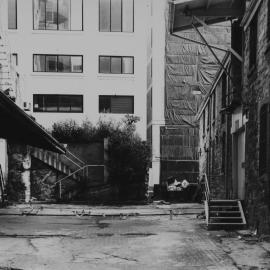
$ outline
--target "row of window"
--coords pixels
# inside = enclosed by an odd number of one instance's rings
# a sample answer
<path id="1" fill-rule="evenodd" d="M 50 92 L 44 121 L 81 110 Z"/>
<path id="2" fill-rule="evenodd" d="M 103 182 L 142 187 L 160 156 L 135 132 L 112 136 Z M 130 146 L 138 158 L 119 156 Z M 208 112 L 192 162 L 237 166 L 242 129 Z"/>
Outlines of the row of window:
<path id="1" fill-rule="evenodd" d="M 33 30 L 47 30 L 70 31 L 83 31 L 83 0 L 33 0 Z M 99 0 L 99 32 L 134 32 L 134 0 Z M 17 0 L 8 0 L 8 29 L 17 29 Z"/>
<path id="2" fill-rule="evenodd" d="M 51 55 L 38 54 L 34 54 L 33 57 L 33 72 L 51 72 L 74 73 L 83 73 L 83 56 L 79 55 L 57 55 L 49 54 Z M 99 56 L 99 73 L 114 74 L 134 74 L 134 57 L 128 56 Z"/>
<path id="3" fill-rule="evenodd" d="M 34 94 L 33 97 L 33 112 L 62 112 L 79 113 L 83 112 L 83 95 L 68 95 L 46 94 Z M 102 113 L 127 114 L 134 114 L 134 96 L 121 96 L 99 95 L 99 112 Z"/>

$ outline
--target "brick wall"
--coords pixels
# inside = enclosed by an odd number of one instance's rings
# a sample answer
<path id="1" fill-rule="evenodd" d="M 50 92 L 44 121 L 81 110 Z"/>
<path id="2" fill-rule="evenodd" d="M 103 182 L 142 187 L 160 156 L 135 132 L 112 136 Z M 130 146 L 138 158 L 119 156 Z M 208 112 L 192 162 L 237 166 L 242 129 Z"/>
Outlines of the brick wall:
<path id="1" fill-rule="evenodd" d="M 246 125 L 246 205 L 248 222 L 250 226 L 258 229 L 260 233 L 269 232 L 270 230 L 270 223 L 269 208 L 270 204 L 269 183 L 269 175 L 264 178 L 259 177 L 259 112 L 261 105 L 269 99 L 270 65 L 270 55 L 267 49 L 269 42 L 267 39 L 267 16 L 268 9 L 266 0 L 264 0 L 261 5 L 258 11 L 257 58 L 256 68 L 252 71 L 250 70 L 249 59 L 250 47 L 249 49 L 250 29 L 248 28 L 245 34 L 244 50 L 243 81 L 243 95 L 244 107 L 248 114 L 248 121 Z"/>

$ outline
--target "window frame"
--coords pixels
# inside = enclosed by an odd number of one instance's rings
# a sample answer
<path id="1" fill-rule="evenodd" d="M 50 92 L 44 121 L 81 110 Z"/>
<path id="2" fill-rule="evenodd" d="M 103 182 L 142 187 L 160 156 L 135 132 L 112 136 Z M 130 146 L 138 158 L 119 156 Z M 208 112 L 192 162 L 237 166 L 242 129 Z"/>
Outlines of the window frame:
<path id="1" fill-rule="evenodd" d="M 98 99 L 99 104 L 99 108 L 98 109 L 100 114 L 134 114 L 134 96 L 132 95 L 99 95 L 99 101 Z M 116 112 L 112 112 L 111 107 L 112 106 L 111 103 L 113 98 L 114 98 L 118 97 L 116 98 L 123 97 L 130 97 L 132 100 L 132 107 L 131 111 L 133 112 L 126 112 L 120 113 Z M 100 104 L 100 99 L 101 97 L 105 97 L 110 98 L 110 112 L 105 112 L 101 111 Z"/>
<path id="2" fill-rule="evenodd" d="M 105 55 L 99 55 L 99 59 L 98 62 L 99 66 L 98 68 L 99 74 L 106 74 L 123 75 L 134 75 L 134 56 L 121 56 Z M 102 57 L 106 57 L 110 58 L 110 71 L 109 73 L 101 72 L 100 58 Z M 114 58 L 121 58 L 121 72 L 119 73 L 112 73 L 111 64 L 111 59 Z M 123 73 L 123 58 L 131 58 L 133 63 L 132 62 L 132 67 L 133 73 Z"/>
<path id="3" fill-rule="evenodd" d="M 79 94 L 80 95 L 72 94 L 33 94 L 33 112 L 36 113 L 83 113 L 84 111 L 84 96 Z M 34 104 L 35 106 L 34 100 L 36 96 L 43 96 L 41 97 L 48 96 L 53 96 L 57 97 L 57 110 L 55 111 L 40 111 L 36 110 Z M 64 97 L 62 96 L 75 97 L 80 97 L 81 99 L 81 110 L 79 111 L 59 111 L 60 105 L 60 97 Z"/>
<path id="4" fill-rule="evenodd" d="M 33 54 L 33 72 L 38 73 L 52 73 L 67 74 L 71 74 L 69 73 L 76 74 L 82 74 L 84 72 L 83 63 L 83 55 L 77 55 L 57 54 Z M 82 68 L 80 72 L 75 72 L 69 71 L 71 72 L 66 72 L 58 71 L 59 60 L 59 56 L 69 56 L 71 61 L 71 57 L 81 57 L 82 61 Z M 48 56 L 55 56 L 57 57 L 56 68 L 57 66 L 57 71 L 46 71 L 46 57 Z M 45 71 L 35 71 L 35 56 L 45 56 Z"/>
<path id="5" fill-rule="evenodd" d="M 16 21 L 15 26 L 14 28 L 10 28 L 9 25 L 9 0 L 8 1 L 8 30 L 17 30 L 18 28 L 18 0 L 14 0 L 15 2 L 15 9 L 16 7 L 15 14 L 15 19 Z"/>
<path id="6" fill-rule="evenodd" d="M 81 22 L 81 28 L 80 30 L 64 29 L 59 29 L 59 23 L 58 19 L 59 13 L 59 0 L 57 0 L 57 29 L 46 29 L 46 23 L 47 19 L 46 12 L 46 7 L 47 0 L 45 2 L 45 29 L 36 29 L 35 27 L 34 10 L 34 1 L 36 0 L 32 0 L 32 18 L 33 22 L 32 25 L 34 31 L 60 31 L 67 32 L 71 31 L 78 32 L 84 31 L 84 0 L 80 0 L 82 1 L 82 7 L 81 13 L 82 11 Z M 71 6 L 71 0 L 69 0 L 70 2 L 70 8 Z M 69 9 L 71 10 L 71 8 Z M 71 15 L 71 11 L 70 12 Z"/>
<path id="7" fill-rule="evenodd" d="M 111 22 L 112 15 L 111 8 L 112 4 L 111 1 L 113 0 L 109 0 L 110 2 L 110 16 L 109 20 L 110 24 L 109 31 L 102 31 L 101 28 L 101 15 L 100 17 L 101 9 L 101 5 L 100 0 L 99 1 L 99 32 L 104 33 L 134 33 L 134 27 L 135 29 L 134 23 L 135 21 L 134 16 L 135 2 L 136 1 L 132 0 L 133 3 L 132 8 L 133 13 L 132 24 L 132 31 L 123 31 L 123 0 L 121 0 L 121 31 L 112 31 Z"/>

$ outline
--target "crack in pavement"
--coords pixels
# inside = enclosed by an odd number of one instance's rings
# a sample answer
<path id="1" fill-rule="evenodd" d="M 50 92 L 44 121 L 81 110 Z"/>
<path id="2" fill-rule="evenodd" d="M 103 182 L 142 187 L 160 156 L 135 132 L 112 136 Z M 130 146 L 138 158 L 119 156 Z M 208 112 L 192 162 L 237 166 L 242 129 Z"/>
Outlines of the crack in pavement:
<path id="1" fill-rule="evenodd" d="M 33 244 L 32 239 L 28 238 L 27 237 L 27 241 L 28 245 L 34 249 L 34 251 L 38 252 L 39 251 L 37 247 Z"/>
<path id="2" fill-rule="evenodd" d="M 119 256 L 107 253 L 102 252 L 104 253 L 103 254 L 108 256 L 120 259 L 127 261 L 136 262 L 138 262 L 138 260 L 130 258 L 124 257 Z"/>

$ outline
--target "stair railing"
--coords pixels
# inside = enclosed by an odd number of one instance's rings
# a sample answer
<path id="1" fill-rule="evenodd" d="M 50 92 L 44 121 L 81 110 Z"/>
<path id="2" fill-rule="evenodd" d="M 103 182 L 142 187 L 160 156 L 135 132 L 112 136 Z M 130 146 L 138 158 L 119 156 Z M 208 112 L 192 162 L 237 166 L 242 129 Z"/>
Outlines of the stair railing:
<path id="1" fill-rule="evenodd" d="M 204 201 L 205 207 L 205 213 L 207 227 L 209 223 L 209 203 L 211 199 L 209 184 L 206 172 L 203 176 L 203 181 L 202 179 L 205 189 L 204 187 L 205 203 Z"/>
<path id="2" fill-rule="evenodd" d="M 211 196 L 210 192 L 209 183 L 206 172 L 203 176 L 204 180 L 204 182 L 203 182 L 205 187 L 204 192 L 206 201 L 209 202 L 211 200 Z"/>
<path id="3" fill-rule="evenodd" d="M 5 200 L 5 194 L 4 183 L 4 179 L 1 165 L 0 163 L 0 187 L 1 199 L 1 203 L 4 204 Z"/>

